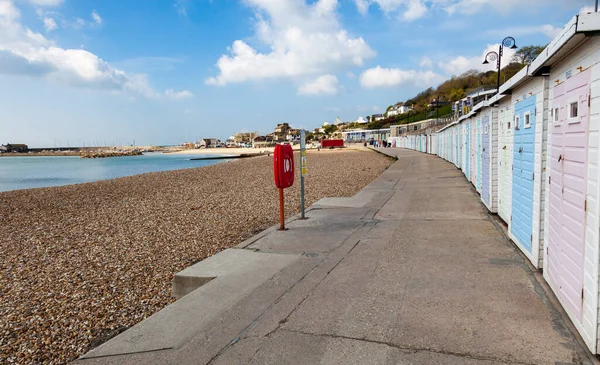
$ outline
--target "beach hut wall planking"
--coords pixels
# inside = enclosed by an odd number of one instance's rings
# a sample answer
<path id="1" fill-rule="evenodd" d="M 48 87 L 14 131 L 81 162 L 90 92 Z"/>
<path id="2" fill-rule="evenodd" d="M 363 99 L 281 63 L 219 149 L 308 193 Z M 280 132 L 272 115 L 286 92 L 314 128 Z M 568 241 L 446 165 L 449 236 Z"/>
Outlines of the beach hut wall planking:
<path id="1" fill-rule="evenodd" d="M 512 186 L 513 134 L 513 120 L 514 116 L 511 99 L 509 98 L 502 98 L 498 104 L 498 195 L 498 215 L 508 224 L 510 220 L 512 205 Z"/>
<path id="2" fill-rule="evenodd" d="M 600 29 L 600 13 L 577 15 L 546 48 L 545 53 L 531 63 L 531 73 L 549 73 L 549 130 L 547 143 L 549 147 L 548 177 L 544 183 L 549 191 L 545 198 L 546 213 L 544 234 L 547 248 L 544 252 L 544 277 L 547 281 L 588 347 L 595 354 L 599 353 L 598 321 L 599 229 L 600 191 L 599 147 L 600 140 L 600 37 L 594 36 Z"/>
<path id="3" fill-rule="evenodd" d="M 470 140 L 469 143 L 470 165 L 469 170 L 470 168 L 470 174 L 468 177 L 470 182 L 474 185 L 476 180 L 477 172 L 477 159 L 476 152 L 477 140 L 476 133 L 477 135 L 476 126 L 476 122 L 475 118 L 470 118 L 466 121 L 469 123 L 470 134 L 469 136 Z"/>
<path id="4" fill-rule="evenodd" d="M 498 152 L 497 148 L 498 142 L 498 108 L 485 105 L 482 111 L 482 171 L 481 200 L 491 213 L 497 213 L 498 197 Z"/>
<path id="5" fill-rule="evenodd" d="M 544 210 L 541 203 L 545 192 L 545 186 L 541 183 L 546 161 L 546 146 L 542 141 L 547 130 L 547 119 L 544 114 L 544 103 L 547 98 L 547 76 L 528 76 L 528 70 L 526 66 L 517 74 L 515 78 L 504 84 L 501 91 L 511 99 L 513 113 L 512 130 L 511 205 L 509 225 L 509 236 L 517 246 L 528 258 L 536 268 L 541 267 L 542 261 L 541 251 L 543 247 L 543 228 Z M 505 141 L 510 146 L 511 140 Z"/>
<path id="6" fill-rule="evenodd" d="M 475 185 L 478 192 L 481 193 L 482 177 L 482 120 L 479 114 L 476 121 L 477 129 L 477 148 L 476 152 L 477 160 L 477 177 Z"/>

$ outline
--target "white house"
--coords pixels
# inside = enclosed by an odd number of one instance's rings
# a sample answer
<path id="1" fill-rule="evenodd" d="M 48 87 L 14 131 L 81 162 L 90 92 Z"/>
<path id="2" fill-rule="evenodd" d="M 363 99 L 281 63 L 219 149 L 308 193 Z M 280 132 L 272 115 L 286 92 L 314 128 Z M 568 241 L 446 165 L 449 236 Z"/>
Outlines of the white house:
<path id="1" fill-rule="evenodd" d="M 393 116 L 406 113 L 412 109 L 408 106 L 404 105 L 395 105 L 387 111 L 386 115 L 389 117 L 389 116 Z"/>
<path id="2" fill-rule="evenodd" d="M 4 153 L 8 152 L 8 148 L 6 146 L 2 145 L 0 145 L 0 153 Z"/>

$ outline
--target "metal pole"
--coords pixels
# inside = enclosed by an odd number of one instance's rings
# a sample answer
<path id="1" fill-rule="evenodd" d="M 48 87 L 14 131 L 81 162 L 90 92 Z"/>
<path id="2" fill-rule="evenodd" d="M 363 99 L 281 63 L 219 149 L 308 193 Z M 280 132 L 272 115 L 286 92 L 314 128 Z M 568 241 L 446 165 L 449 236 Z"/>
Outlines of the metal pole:
<path id="1" fill-rule="evenodd" d="M 595 5 L 595 12 L 599 12 L 598 11 L 599 0 L 596 0 Z"/>
<path id="2" fill-rule="evenodd" d="M 285 230 L 285 221 L 284 202 L 284 195 L 283 188 L 279 188 L 280 209 L 280 230 L 283 231 Z"/>
<path id="3" fill-rule="evenodd" d="M 499 94 L 500 81 L 501 65 L 501 59 L 502 55 L 503 47 L 504 46 L 500 45 L 499 50 L 497 68 L 498 68 L 497 83 L 497 94 Z"/>
<path id="4" fill-rule="evenodd" d="M 301 129 L 300 136 L 300 147 L 301 165 L 300 163 L 301 173 L 300 179 L 301 187 L 300 186 L 301 193 L 301 219 L 306 219 L 305 214 L 305 193 L 304 176 L 306 172 L 306 152 L 305 131 Z"/>

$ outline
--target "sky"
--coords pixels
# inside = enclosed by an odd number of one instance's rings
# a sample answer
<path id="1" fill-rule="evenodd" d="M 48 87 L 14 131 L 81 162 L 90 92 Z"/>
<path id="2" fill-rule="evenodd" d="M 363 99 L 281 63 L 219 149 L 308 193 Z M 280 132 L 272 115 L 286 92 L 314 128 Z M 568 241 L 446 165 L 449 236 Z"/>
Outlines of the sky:
<path id="1" fill-rule="evenodd" d="M 34 147 L 113 145 L 168 145 L 212 137 L 224 140 L 235 132 L 257 131 L 262 134 L 271 133 L 277 123 L 287 122 L 296 128 L 312 129 L 337 118 L 348 120 L 385 111 L 387 106 L 410 98 L 420 91 L 470 69 L 489 70 L 495 66 L 482 64 L 485 53 L 496 49 L 504 37 L 514 36 L 518 46 L 547 44 L 575 14 L 591 10 L 595 0 L 211 0 L 0 0 L 0 143 L 25 143 Z M 505 66 L 511 55 L 509 51 L 503 59 Z"/>

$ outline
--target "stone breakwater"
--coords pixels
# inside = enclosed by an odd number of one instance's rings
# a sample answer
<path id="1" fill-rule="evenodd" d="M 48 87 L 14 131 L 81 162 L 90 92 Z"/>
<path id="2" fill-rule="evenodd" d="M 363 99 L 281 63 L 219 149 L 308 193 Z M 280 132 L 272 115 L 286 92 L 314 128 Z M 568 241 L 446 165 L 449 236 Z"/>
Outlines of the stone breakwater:
<path id="1" fill-rule="evenodd" d="M 104 151 L 86 152 L 82 152 L 81 155 L 82 158 L 107 158 L 111 157 L 134 156 L 138 156 L 144 154 L 138 150 L 131 150 L 129 151 Z"/>
<path id="2" fill-rule="evenodd" d="M 170 287 L 173 275 L 196 262 L 234 245 L 278 222 L 278 196 L 272 180 L 272 157 L 256 157 L 194 169 L 152 173 L 85 184 L 0 193 L 0 350 L 0 364 L 31 363 L 58 364 L 72 360 L 111 337 L 158 311 L 171 302 Z M 308 206 L 323 197 L 352 196 L 385 170 L 392 161 L 373 151 L 309 151 L 306 193 Z M 299 211 L 299 182 L 285 193 L 287 217 Z"/>

